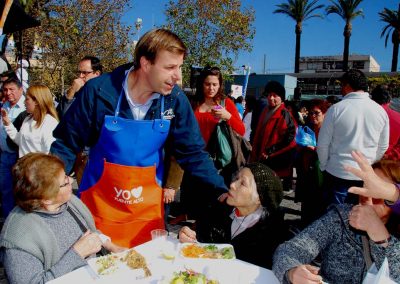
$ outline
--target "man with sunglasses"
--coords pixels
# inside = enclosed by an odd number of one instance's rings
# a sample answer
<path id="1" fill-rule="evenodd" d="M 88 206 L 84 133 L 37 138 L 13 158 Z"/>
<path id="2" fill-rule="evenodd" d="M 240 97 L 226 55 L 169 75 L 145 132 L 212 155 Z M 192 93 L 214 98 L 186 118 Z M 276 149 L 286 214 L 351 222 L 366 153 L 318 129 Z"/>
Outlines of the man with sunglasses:
<path id="1" fill-rule="evenodd" d="M 84 56 L 80 61 L 78 66 L 77 77 L 72 83 L 71 87 L 67 90 L 66 95 L 62 97 L 60 102 L 57 107 L 57 111 L 60 119 L 64 116 L 67 111 L 74 100 L 76 95 L 79 91 L 86 83 L 88 81 L 93 78 L 100 76 L 102 72 L 103 67 L 102 66 L 99 58 L 92 56 Z"/>

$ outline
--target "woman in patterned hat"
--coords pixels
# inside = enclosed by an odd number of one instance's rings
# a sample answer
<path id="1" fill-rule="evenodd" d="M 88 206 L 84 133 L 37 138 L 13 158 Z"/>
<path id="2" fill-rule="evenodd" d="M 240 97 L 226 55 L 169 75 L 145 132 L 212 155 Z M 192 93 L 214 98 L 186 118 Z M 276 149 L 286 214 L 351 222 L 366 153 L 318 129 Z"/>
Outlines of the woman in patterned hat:
<path id="1" fill-rule="evenodd" d="M 235 252 L 237 258 L 266 268 L 271 268 L 273 254 L 277 246 L 287 238 L 287 231 L 283 221 L 283 215 L 279 208 L 283 195 L 282 185 L 280 180 L 273 171 L 263 164 L 259 163 L 249 164 L 240 170 L 236 175 L 231 184 L 225 204 L 216 203 L 210 209 L 205 212 L 203 217 L 197 221 L 195 232 L 188 227 L 183 227 L 179 233 L 179 241 L 184 242 L 229 243 L 233 245 Z"/>

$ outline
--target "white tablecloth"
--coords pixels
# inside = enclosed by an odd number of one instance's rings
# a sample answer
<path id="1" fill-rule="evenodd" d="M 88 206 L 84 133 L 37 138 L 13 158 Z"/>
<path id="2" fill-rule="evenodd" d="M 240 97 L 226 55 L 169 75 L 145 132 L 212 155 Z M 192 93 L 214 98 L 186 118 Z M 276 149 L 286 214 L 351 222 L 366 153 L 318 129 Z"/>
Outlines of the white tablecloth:
<path id="1" fill-rule="evenodd" d="M 177 255 L 174 260 L 167 260 L 161 257 L 161 249 L 160 244 L 155 241 L 150 241 L 134 248 L 144 256 L 152 273 L 152 277 L 140 280 L 135 279 L 135 274 L 129 275 L 122 273 L 114 273 L 110 275 L 99 276 L 88 266 L 83 267 L 54 280 L 46 283 L 51 284 L 74 284 L 89 283 L 100 284 L 111 283 L 115 284 L 132 283 L 149 283 L 153 284 L 164 283 L 168 283 L 167 279 L 170 279 L 174 271 L 179 271 L 185 268 L 189 268 L 201 273 L 209 274 L 211 276 L 215 276 L 219 280 L 221 284 L 240 284 L 244 283 L 248 284 L 257 283 L 261 283 L 278 284 L 279 282 L 273 273 L 269 270 L 237 259 L 231 260 L 192 260 L 184 259 Z M 169 248 L 174 248 L 174 252 L 177 253 L 179 245 L 176 240 L 169 239 L 168 244 Z"/>

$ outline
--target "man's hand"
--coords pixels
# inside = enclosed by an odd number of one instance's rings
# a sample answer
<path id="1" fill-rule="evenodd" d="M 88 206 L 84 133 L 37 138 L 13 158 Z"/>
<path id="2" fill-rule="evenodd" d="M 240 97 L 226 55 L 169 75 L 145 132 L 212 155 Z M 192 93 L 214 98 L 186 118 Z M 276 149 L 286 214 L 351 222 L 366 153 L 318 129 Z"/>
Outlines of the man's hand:
<path id="1" fill-rule="evenodd" d="M 163 188 L 163 200 L 165 204 L 168 204 L 173 202 L 174 200 L 175 194 L 175 190 L 172 188 Z"/>
<path id="2" fill-rule="evenodd" d="M 76 93 L 84 86 L 85 82 L 82 78 L 76 78 L 72 83 L 71 87 L 68 90 L 66 96 L 67 99 L 69 100 L 73 99 Z"/>
<path id="3" fill-rule="evenodd" d="M 225 201 L 228 197 L 228 193 L 227 192 L 222 194 L 218 197 L 218 201 L 222 203 L 222 202 L 226 202 Z"/>

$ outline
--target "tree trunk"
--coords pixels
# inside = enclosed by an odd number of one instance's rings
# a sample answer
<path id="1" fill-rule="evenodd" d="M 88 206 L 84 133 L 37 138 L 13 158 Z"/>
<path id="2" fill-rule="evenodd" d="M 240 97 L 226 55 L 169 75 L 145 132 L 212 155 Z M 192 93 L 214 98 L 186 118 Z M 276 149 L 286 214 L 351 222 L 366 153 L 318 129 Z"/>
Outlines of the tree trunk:
<path id="1" fill-rule="evenodd" d="M 61 97 L 63 96 L 65 92 L 64 79 L 64 66 L 61 66 L 60 72 L 61 86 Z"/>
<path id="2" fill-rule="evenodd" d="M 346 23 L 343 35 L 344 35 L 344 42 L 343 61 L 343 65 L 342 69 L 344 72 L 348 71 L 349 50 L 349 49 L 351 33 L 351 25 L 348 23 Z"/>
<path id="3" fill-rule="evenodd" d="M 400 30 L 395 29 L 392 34 L 393 52 L 392 57 L 392 61 L 391 72 L 397 72 L 398 58 L 399 47 L 400 39 Z M 400 5 L 399 3 L 398 14 L 400 14 Z"/>
<path id="4" fill-rule="evenodd" d="M 298 23 L 296 26 L 296 31 L 295 29 L 296 35 L 296 39 L 295 56 L 295 67 L 294 71 L 295 73 L 299 73 L 300 56 L 301 38 L 302 29 L 301 28 L 301 24 Z"/>
<path id="5" fill-rule="evenodd" d="M 391 72 L 397 72 L 398 59 L 399 45 L 399 40 L 397 40 L 397 41 L 393 43 L 393 50 L 392 59 Z M 396 31 L 393 32 L 396 33 Z"/>

